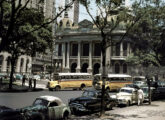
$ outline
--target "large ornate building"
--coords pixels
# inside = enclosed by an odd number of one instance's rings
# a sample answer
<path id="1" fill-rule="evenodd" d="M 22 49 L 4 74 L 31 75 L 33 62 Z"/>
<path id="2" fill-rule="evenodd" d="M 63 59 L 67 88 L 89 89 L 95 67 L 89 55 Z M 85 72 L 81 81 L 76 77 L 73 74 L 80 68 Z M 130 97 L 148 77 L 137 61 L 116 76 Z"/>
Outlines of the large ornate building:
<path id="1" fill-rule="evenodd" d="M 58 69 L 56 70 L 63 72 L 86 72 L 95 74 L 100 72 L 102 70 L 101 61 L 102 63 L 101 56 L 101 46 L 100 42 L 101 40 L 100 31 L 99 33 L 97 29 L 93 24 L 93 23 L 87 20 L 84 20 L 79 23 L 78 26 L 72 26 L 72 24 L 70 20 L 66 18 L 65 17 L 60 25 L 59 23 L 59 28 L 57 33 L 56 36 L 57 36 L 56 45 L 57 56 L 55 58 L 55 65 L 56 65 Z M 109 73 L 122 73 L 127 74 L 130 72 L 128 68 L 129 67 L 125 61 L 127 56 L 131 54 L 132 49 L 128 38 L 125 38 L 119 45 L 115 46 L 111 46 L 107 48 L 106 53 L 106 63 L 107 69 Z M 116 30 L 113 34 L 113 38 L 114 40 L 118 40 L 119 36 L 124 35 L 125 31 L 121 29 L 120 30 Z"/>

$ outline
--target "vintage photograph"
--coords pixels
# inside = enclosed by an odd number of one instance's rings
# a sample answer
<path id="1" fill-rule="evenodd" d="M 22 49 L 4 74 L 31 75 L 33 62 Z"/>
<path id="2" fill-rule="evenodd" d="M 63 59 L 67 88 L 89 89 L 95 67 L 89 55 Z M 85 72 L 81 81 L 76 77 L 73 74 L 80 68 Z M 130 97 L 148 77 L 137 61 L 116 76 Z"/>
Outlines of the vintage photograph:
<path id="1" fill-rule="evenodd" d="M 0 120 L 165 120 L 165 0 L 0 0 Z"/>

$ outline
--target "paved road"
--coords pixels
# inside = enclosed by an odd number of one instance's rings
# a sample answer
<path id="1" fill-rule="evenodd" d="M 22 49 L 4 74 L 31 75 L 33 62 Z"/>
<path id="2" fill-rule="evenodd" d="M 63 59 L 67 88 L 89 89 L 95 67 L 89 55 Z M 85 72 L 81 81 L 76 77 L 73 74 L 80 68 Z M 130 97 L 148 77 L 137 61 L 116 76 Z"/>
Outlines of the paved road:
<path id="1" fill-rule="evenodd" d="M 99 119 L 96 115 L 92 116 L 86 116 L 80 117 L 72 116 L 71 120 L 165 120 L 165 101 L 156 101 L 151 103 L 153 104 L 149 106 L 150 105 L 145 104 L 142 106 L 132 105 L 134 106 L 120 108 L 118 107 L 114 107 L 113 110 L 107 111 L 104 117 L 100 118 Z M 69 99 L 73 97 L 77 97 L 81 95 L 82 91 L 73 91 L 69 90 L 61 91 L 53 91 L 43 90 L 45 91 L 34 92 L 16 93 L 0 93 L 0 105 L 3 105 L 14 108 L 22 108 L 22 107 L 31 105 L 35 98 L 42 95 L 51 95 L 59 97 L 67 104 Z"/>
<path id="2" fill-rule="evenodd" d="M 35 99 L 37 97 L 45 95 L 51 95 L 56 96 L 62 99 L 65 104 L 67 104 L 69 99 L 75 97 L 77 97 L 81 95 L 82 91 L 73 91 L 69 90 L 61 91 L 53 91 L 43 90 L 45 91 L 33 92 L 17 93 L 0 93 L 0 105 L 3 105 L 14 108 L 20 108 L 22 107 L 31 105 Z"/>

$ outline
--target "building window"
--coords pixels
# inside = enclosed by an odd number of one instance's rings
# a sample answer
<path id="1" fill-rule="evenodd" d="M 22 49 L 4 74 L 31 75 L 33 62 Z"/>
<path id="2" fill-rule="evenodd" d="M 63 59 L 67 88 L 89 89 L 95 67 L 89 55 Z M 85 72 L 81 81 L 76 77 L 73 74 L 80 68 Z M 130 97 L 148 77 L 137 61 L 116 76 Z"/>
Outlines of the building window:
<path id="1" fill-rule="evenodd" d="M 117 62 L 115 65 L 115 73 L 120 73 L 120 66 Z"/>
<path id="2" fill-rule="evenodd" d="M 58 56 L 62 56 L 62 44 L 59 44 L 58 51 Z"/>
<path id="3" fill-rule="evenodd" d="M 77 56 L 78 54 L 78 44 L 72 44 L 72 56 Z"/>
<path id="4" fill-rule="evenodd" d="M 123 44 L 123 55 L 126 56 L 127 56 L 127 43 L 125 41 Z"/>
<path id="5" fill-rule="evenodd" d="M 89 44 L 88 43 L 84 43 L 83 45 L 83 49 L 82 47 L 83 51 L 82 55 L 85 56 L 89 56 Z"/>
<path id="6" fill-rule="evenodd" d="M 101 47 L 100 43 L 95 43 L 94 46 L 94 56 L 101 56 Z"/>
<path id="7" fill-rule="evenodd" d="M 120 56 L 120 44 L 117 44 L 116 47 L 116 56 Z"/>
<path id="8" fill-rule="evenodd" d="M 123 73 L 127 73 L 127 64 L 125 62 L 123 65 Z"/>

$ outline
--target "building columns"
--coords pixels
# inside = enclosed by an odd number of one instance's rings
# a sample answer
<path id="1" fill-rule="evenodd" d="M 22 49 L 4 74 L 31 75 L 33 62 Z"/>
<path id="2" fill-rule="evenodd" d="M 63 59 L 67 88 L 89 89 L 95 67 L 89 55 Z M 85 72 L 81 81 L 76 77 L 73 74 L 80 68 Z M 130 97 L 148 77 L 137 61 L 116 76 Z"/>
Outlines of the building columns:
<path id="1" fill-rule="evenodd" d="M 63 43 L 62 46 L 62 52 L 63 62 L 62 67 L 64 70 L 65 66 L 65 60 L 66 62 L 65 57 L 65 53 L 66 49 L 65 51 L 66 47 L 65 49 L 65 43 Z"/>
<path id="2" fill-rule="evenodd" d="M 123 56 L 123 42 L 121 42 L 120 47 L 120 56 Z"/>
<path id="3" fill-rule="evenodd" d="M 20 68 L 21 58 L 18 58 L 16 66 L 16 73 L 20 73 Z"/>
<path id="4" fill-rule="evenodd" d="M 90 42 L 89 45 L 89 62 L 88 73 L 92 73 L 92 42 Z"/>
<path id="5" fill-rule="evenodd" d="M 127 43 L 127 56 L 131 55 L 130 54 L 130 43 Z"/>
<path id="6" fill-rule="evenodd" d="M 24 59 L 22 72 L 25 73 L 26 71 L 26 63 L 27 61 L 24 56 L 23 60 Z"/>
<path id="7" fill-rule="evenodd" d="M 80 60 L 81 58 L 81 42 L 78 42 L 78 51 L 77 64 L 76 72 L 80 72 L 81 68 Z"/>
<path id="8" fill-rule="evenodd" d="M 66 72 L 69 72 L 70 68 L 70 42 L 68 42 L 67 45 L 67 61 Z"/>

